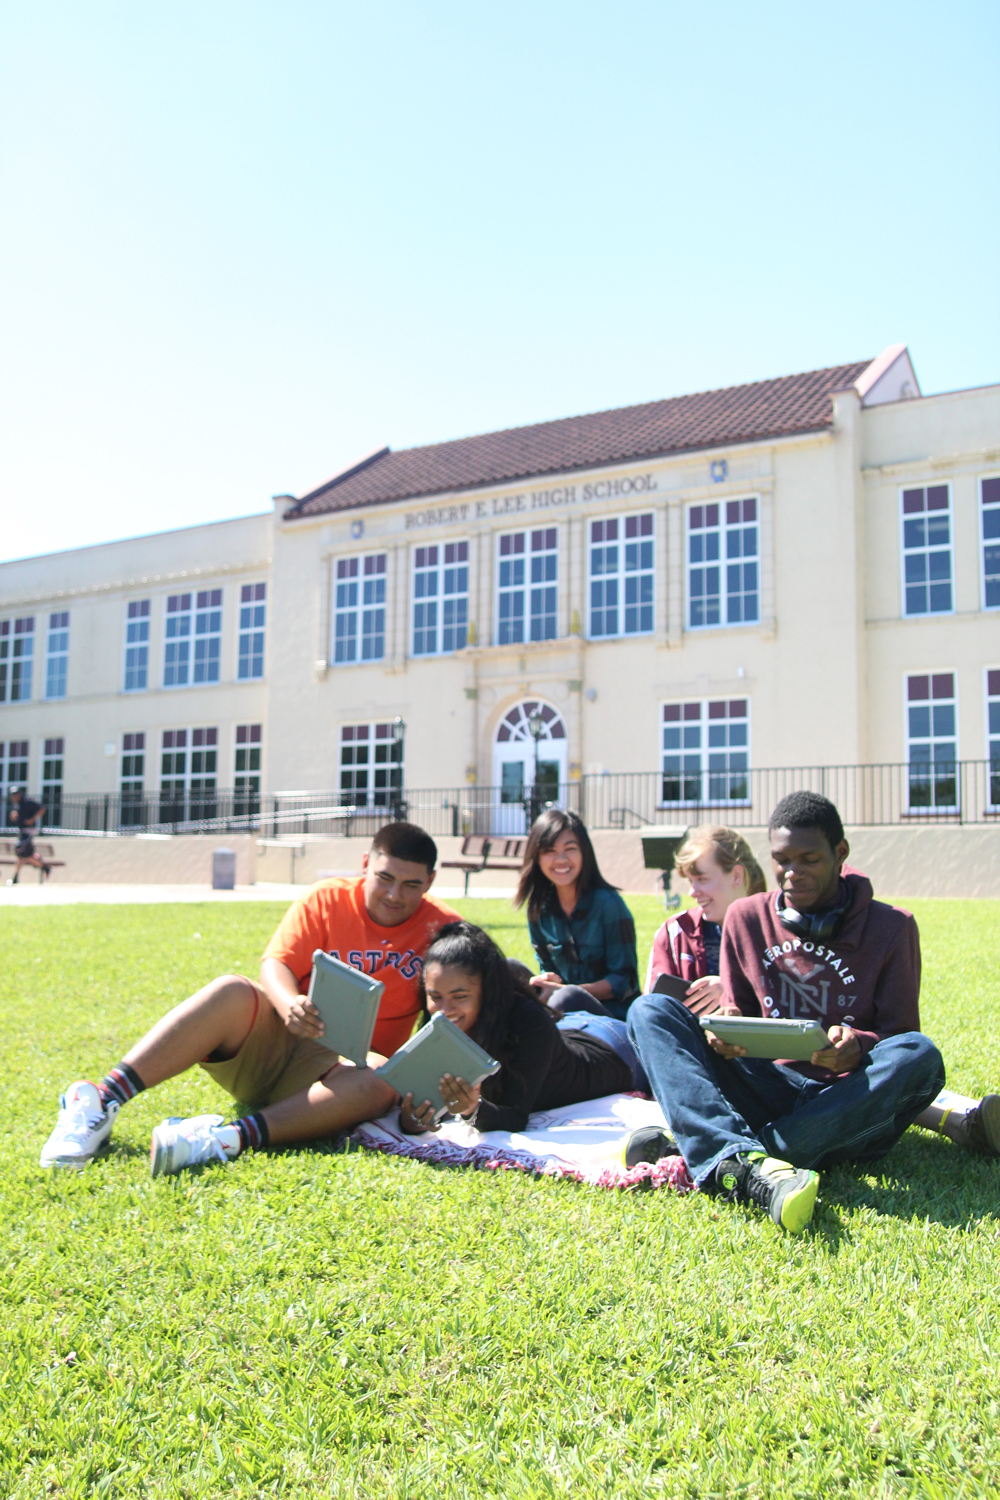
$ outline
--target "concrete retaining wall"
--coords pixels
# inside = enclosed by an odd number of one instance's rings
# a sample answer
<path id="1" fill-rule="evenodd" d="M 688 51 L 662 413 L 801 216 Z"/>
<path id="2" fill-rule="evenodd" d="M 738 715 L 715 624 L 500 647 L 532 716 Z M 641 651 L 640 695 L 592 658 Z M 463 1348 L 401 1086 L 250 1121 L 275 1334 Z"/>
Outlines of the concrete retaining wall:
<path id="1" fill-rule="evenodd" d="M 53 871 L 53 882 L 209 884 L 213 849 L 230 847 L 237 853 L 237 883 L 288 882 L 306 886 L 327 874 L 358 874 L 370 840 L 363 838 L 333 838 L 274 846 L 246 834 L 214 837 L 57 838 L 50 841 L 67 867 Z M 901 898 L 929 896 L 1000 898 L 1000 826 L 935 826 L 847 829 L 852 863 L 870 875 L 878 895 Z M 644 870 L 639 832 L 595 831 L 593 839 L 600 867 L 611 882 L 628 892 L 651 893 L 656 890 L 657 872 Z M 470 879 L 470 892 L 485 888 L 513 890 L 517 879 L 515 872 L 487 871 Z M 766 829 L 744 830 L 772 886 Z M 462 840 L 445 836 L 437 840 L 440 862 L 459 856 Z M 462 872 L 440 868 L 438 883 L 447 888 L 462 886 Z M 687 884 L 674 877 L 673 888 L 687 894 Z M 33 872 L 25 871 L 21 879 L 34 880 Z"/>

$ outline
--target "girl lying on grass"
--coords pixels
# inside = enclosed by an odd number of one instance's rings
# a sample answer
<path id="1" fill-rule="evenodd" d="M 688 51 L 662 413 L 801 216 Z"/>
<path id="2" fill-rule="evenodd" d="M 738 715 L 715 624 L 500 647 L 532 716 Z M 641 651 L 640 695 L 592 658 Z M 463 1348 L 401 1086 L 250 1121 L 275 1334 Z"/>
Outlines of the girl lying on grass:
<path id="1" fill-rule="evenodd" d="M 443 926 L 424 956 L 423 989 L 426 1012 L 441 1012 L 502 1064 L 500 1071 L 476 1087 L 447 1073 L 440 1082 L 442 1096 L 454 1116 L 463 1118 L 479 1130 L 523 1131 L 531 1113 L 646 1086 L 623 1022 L 600 1018 L 608 1036 L 577 1028 L 569 1016 L 557 1028 L 556 1017 L 521 985 L 507 960 L 485 931 L 464 921 Z M 399 1120 L 404 1131 L 414 1133 L 435 1129 L 433 1104 L 426 1099 L 417 1106 L 409 1093 L 402 1101 Z M 581 1014 L 581 1023 L 599 1019 Z"/>

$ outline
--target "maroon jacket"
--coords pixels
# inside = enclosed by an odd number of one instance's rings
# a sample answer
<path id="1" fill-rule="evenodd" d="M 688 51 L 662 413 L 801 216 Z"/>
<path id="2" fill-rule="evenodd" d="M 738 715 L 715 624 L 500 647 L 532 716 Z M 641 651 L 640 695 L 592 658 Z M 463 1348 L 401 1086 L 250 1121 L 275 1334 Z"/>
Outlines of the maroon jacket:
<path id="1" fill-rule="evenodd" d="M 729 909 L 724 923 L 721 956 L 721 978 L 727 996 L 745 1014 L 819 1020 L 823 1025 L 848 1024 L 856 1032 L 865 1055 L 884 1037 L 919 1029 L 920 950 L 917 923 L 910 913 L 873 899 L 872 883 L 862 873 L 845 866 L 842 873 L 852 893 L 852 903 L 839 934 L 828 942 L 808 942 L 779 921 L 776 891 L 739 899 Z M 796 1070 L 825 1081 L 837 1075 L 807 1063 L 795 1063 Z"/>
<path id="2" fill-rule="evenodd" d="M 662 925 L 655 935 L 648 963 L 644 993 L 651 993 L 659 975 L 665 974 L 691 981 L 706 974 L 704 937 L 702 932 L 703 912 L 702 907 L 693 907 L 680 912 Z"/>

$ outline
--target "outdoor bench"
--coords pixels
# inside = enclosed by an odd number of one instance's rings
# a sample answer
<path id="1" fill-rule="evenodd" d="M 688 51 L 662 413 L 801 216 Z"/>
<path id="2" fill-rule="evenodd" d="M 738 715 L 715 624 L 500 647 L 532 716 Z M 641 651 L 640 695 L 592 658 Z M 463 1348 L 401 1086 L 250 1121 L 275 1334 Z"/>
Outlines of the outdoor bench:
<path id="1" fill-rule="evenodd" d="M 468 896 L 469 879 L 471 874 L 489 870 L 521 871 L 527 842 L 527 837 L 513 838 L 496 837 L 485 835 L 466 835 L 463 841 L 460 858 L 442 861 L 441 868 L 455 868 L 464 872 L 465 895 Z"/>
<path id="2" fill-rule="evenodd" d="M 54 846 L 49 843 L 39 843 L 36 839 L 35 844 L 35 853 L 46 864 L 51 867 L 65 867 L 66 862 L 54 858 Z M 17 858 L 15 852 L 16 844 L 12 841 L 0 841 L 0 865 L 17 865 Z M 39 884 L 44 882 L 44 872 L 40 867 L 38 872 Z"/>

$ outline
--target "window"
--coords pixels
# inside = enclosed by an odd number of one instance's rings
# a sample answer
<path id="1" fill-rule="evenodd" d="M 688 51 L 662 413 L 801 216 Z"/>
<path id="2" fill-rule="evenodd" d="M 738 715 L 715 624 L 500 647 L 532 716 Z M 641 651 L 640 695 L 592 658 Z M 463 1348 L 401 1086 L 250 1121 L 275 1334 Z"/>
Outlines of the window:
<path id="1" fill-rule="evenodd" d="M 334 661 L 338 663 L 382 660 L 385 653 L 385 619 L 386 553 L 337 560 L 334 603 Z"/>
<path id="2" fill-rule="evenodd" d="M 189 680 L 190 663 L 191 612 L 192 594 L 187 593 L 167 597 L 166 636 L 164 666 L 164 687 L 187 685 Z"/>
<path id="3" fill-rule="evenodd" d="M 241 816 L 256 814 L 260 809 L 261 754 L 262 728 L 261 724 L 237 725 L 236 736 L 234 790 L 234 815 Z"/>
<path id="4" fill-rule="evenodd" d="M 903 612 L 906 617 L 930 613 L 950 612 L 952 608 L 950 500 L 950 486 L 945 484 L 903 490 L 902 495 L 903 566 L 904 590 Z"/>
<path id="5" fill-rule="evenodd" d="M 982 541 L 983 545 L 983 608 L 1000 608 L 1000 477 L 992 477 L 981 480 Z"/>
<path id="6" fill-rule="evenodd" d="M 346 805 L 381 807 L 392 805 L 399 797 L 402 786 L 403 740 L 394 736 L 395 725 L 389 723 L 344 725 L 341 732 L 340 775 L 341 802 Z"/>
<path id="7" fill-rule="evenodd" d="M 242 585 L 240 604 L 238 678 L 242 680 L 261 679 L 264 675 L 264 638 L 266 607 L 266 583 L 261 583 Z"/>
<path id="8" fill-rule="evenodd" d="M 957 740 L 955 679 L 953 673 L 909 675 L 907 679 L 907 731 L 909 774 L 909 812 L 925 812 L 940 809 L 958 810 L 956 770 Z"/>
<path id="9" fill-rule="evenodd" d="M 0 703 L 26 701 L 31 699 L 34 634 L 34 617 L 24 617 L 19 619 L 0 621 Z"/>
<path id="10" fill-rule="evenodd" d="M 528 532 L 503 535 L 499 538 L 498 604 L 498 643 L 503 645 L 554 639 L 557 633 L 557 528 L 546 528 Z"/>
<path id="11" fill-rule="evenodd" d="M 413 655 L 421 655 L 460 650 L 466 645 L 468 617 L 468 542 L 458 542 L 417 548 L 414 554 L 414 602 Z"/>
<path id="12" fill-rule="evenodd" d="M 66 695 L 69 624 L 69 613 L 64 611 L 50 614 L 47 645 L 47 661 L 45 698 L 50 699 L 62 699 Z"/>
<path id="13" fill-rule="evenodd" d="M 147 690 L 150 616 L 150 600 L 138 601 L 129 601 L 127 608 L 127 619 L 124 688 L 126 692 Z"/>
<path id="14" fill-rule="evenodd" d="M 222 589 L 198 591 L 196 596 L 194 674 L 195 684 L 219 682 L 221 637 Z"/>
<path id="15" fill-rule="evenodd" d="M 7 793 L 11 787 L 25 787 L 28 781 L 29 763 L 29 741 L 16 741 L 0 742 L 0 810 L 5 828 L 8 809 L 7 802 Z"/>
<path id="16" fill-rule="evenodd" d="M 748 701 L 744 699 L 692 701 L 665 704 L 662 708 L 662 803 L 729 803 L 750 801 Z"/>
<path id="17" fill-rule="evenodd" d="M 160 801 L 160 821 L 174 822 L 212 818 L 216 816 L 217 728 L 163 730 L 161 756 Z"/>
<path id="18" fill-rule="evenodd" d="M 758 542 L 758 503 L 755 497 L 690 507 L 688 511 L 688 579 L 690 628 L 756 623 L 759 619 Z"/>
<path id="19" fill-rule="evenodd" d="M 654 575 L 653 570 L 653 515 L 647 514 L 590 522 L 590 637 L 597 638 L 643 633 L 653 630 Z"/>
<path id="20" fill-rule="evenodd" d="M 993 809 L 1000 809 L 1000 670 L 992 669 L 987 671 L 987 757 L 989 761 L 988 776 L 988 804 Z"/>
<path id="21" fill-rule="evenodd" d="M 44 822 L 57 826 L 61 823 L 62 811 L 64 739 L 60 738 L 49 738 L 44 741 L 44 755 L 42 768 L 41 799 L 44 809 Z"/>
<path id="22" fill-rule="evenodd" d="M 145 735 L 141 732 L 123 734 L 120 784 L 121 800 L 121 826 L 137 826 L 145 822 L 142 814 L 144 786 Z"/>

